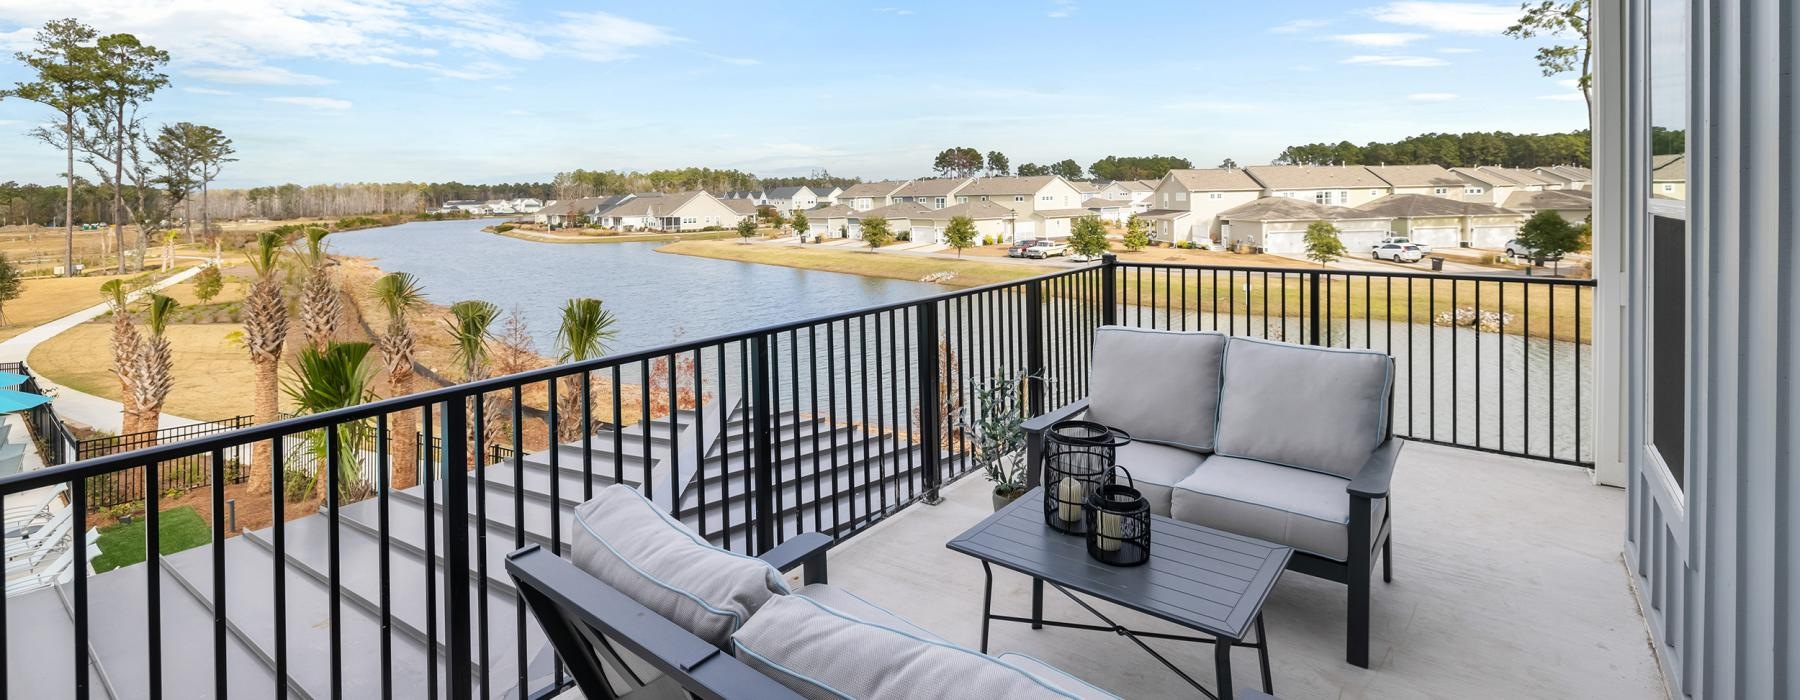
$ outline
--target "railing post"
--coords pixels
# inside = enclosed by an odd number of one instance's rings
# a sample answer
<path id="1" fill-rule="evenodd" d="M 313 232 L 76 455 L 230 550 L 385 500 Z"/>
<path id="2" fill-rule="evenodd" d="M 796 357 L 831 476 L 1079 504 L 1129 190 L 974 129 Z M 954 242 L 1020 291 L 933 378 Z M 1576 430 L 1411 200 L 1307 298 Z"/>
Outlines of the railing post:
<path id="1" fill-rule="evenodd" d="M 768 336 L 759 334 L 751 340 L 751 400 L 753 439 L 753 477 L 755 488 L 754 501 L 756 542 L 754 551 L 759 555 L 775 547 L 775 526 L 778 515 L 774 511 L 774 464 L 772 426 L 771 362 Z"/>
<path id="2" fill-rule="evenodd" d="M 942 450 L 942 437 L 940 429 L 943 421 L 940 391 L 941 371 L 938 341 L 937 302 L 929 301 L 920 305 L 917 319 L 916 340 L 918 345 L 920 428 L 923 456 L 925 502 L 934 505 L 940 502 L 939 490 L 941 483 L 940 461 Z"/>
<path id="3" fill-rule="evenodd" d="M 1101 280 L 1101 317 L 1103 325 L 1117 325 L 1116 295 L 1117 291 L 1117 256 L 1111 253 L 1107 253 L 1102 256 Z"/>
<path id="4" fill-rule="evenodd" d="M 1032 417 L 1045 413 L 1045 373 L 1042 282 L 1034 279 L 1027 282 L 1026 291 L 1026 332 L 1027 410 Z"/>
<path id="5" fill-rule="evenodd" d="M 470 574 L 468 517 L 470 512 L 468 481 L 468 424 L 464 399 L 458 398 L 443 403 L 440 420 L 442 447 L 439 454 L 443 483 L 445 614 L 447 630 L 447 687 L 451 698 L 469 698 L 472 691 L 472 645 L 469 579 Z M 529 689 L 519 689 L 522 696 Z"/>
<path id="6" fill-rule="evenodd" d="M 1322 345 L 1321 338 L 1321 325 L 1322 317 L 1320 285 L 1322 275 L 1318 272 L 1307 272 L 1305 278 L 1308 282 L 1308 317 L 1309 329 L 1307 343 L 1315 345 Z"/>

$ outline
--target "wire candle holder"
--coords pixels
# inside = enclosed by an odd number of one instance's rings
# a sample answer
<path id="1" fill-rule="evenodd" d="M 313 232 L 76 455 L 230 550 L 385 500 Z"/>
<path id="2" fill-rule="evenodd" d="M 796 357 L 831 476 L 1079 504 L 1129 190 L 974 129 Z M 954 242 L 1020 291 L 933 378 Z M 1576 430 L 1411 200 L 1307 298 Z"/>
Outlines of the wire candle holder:
<path id="1" fill-rule="evenodd" d="M 1045 521 L 1051 529 L 1070 534 L 1082 534 L 1087 526 L 1084 513 L 1089 495 L 1100 491 L 1110 478 L 1110 469 L 1115 466 L 1116 449 L 1130 442 L 1130 434 L 1092 421 L 1069 420 L 1054 424 L 1048 432 L 1042 477 Z"/>
<path id="2" fill-rule="evenodd" d="M 1135 486 L 1135 481 L 1126 468 L 1114 466 L 1107 471 L 1105 484 L 1089 494 L 1084 509 L 1086 547 L 1089 556 L 1100 562 L 1116 566 L 1135 566 L 1147 562 L 1150 552 L 1151 522 L 1149 502 Z M 1126 480 L 1124 484 L 1118 482 L 1114 473 L 1124 473 Z"/>

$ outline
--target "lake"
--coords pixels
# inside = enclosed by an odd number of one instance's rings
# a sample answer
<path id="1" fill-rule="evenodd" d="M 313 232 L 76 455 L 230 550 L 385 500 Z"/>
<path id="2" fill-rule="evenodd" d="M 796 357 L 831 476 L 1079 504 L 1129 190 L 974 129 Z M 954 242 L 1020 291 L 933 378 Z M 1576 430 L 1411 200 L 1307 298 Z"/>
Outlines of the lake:
<path id="1" fill-rule="evenodd" d="M 663 243 L 551 244 L 526 241 L 480 231 L 497 219 L 413 223 L 333 234 L 329 240 L 335 254 L 372 258 L 383 271 L 406 271 L 418 277 L 430 301 L 443 305 L 478 298 L 521 313 L 543 354 L 552 354 L 561 308 L 569 297 L 598 297 L 618 319 L 614 353 L 655 347 L 680 339 L 695 339 L 945 292 L 948 288 L 933 284 L 791 268 L 654 252 Z"/>

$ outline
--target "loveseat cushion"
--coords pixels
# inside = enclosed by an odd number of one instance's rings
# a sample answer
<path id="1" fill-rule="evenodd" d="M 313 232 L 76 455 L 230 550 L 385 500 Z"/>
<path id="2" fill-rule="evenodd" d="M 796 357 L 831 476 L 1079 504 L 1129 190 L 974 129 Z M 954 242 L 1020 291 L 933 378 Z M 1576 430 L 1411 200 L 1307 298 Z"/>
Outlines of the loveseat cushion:
<path id="1" fill-rule="evenodd" d="M 1090 372 L 1090 402 L 1087 419 L 1125 430 L 1137 441 L 1166 444 L 1203 452 L 1213 450 L 1221 365 L 1226 336 L 1215 332 L 1175 332 L 1104 325 L 1095 331 Z"/>
<path id="2" fill-rule="evenodd" d="M 1118 697 L 1077 677 L 1036 658 L 1018 653 L 1010 652 L 996 656 L 1000 660 L 1053 683 L 1061 689 L 1072 692 L 1084 700 L 1106 700 Z"/>
<path id="3" fill-rule="evenodd" d="M 917 625 L 884 608 L 873 603 L 845 589 L 828 584 L 808 584 L 792 593 L 809 598 L 837 612 L 863 623 L 888 627 L 931 641 L 943 642 L 947 641 L 935 633 Z"/>
<path id="4" fill-rule="evenodd" d="M 585 572 L 703 639 L 727 649 L 732 634 L 770 599 L 788 593 L 781 574 L 765 561 L 716 548 L 673 519 L 630 487 L 614 484 L 574 510 L 571 561 Z"/>
<path id="5" fill-rule="evenodd" d="M 1134 441 L 1116 449 L 1114 460 L 1130 474 L 1131 481 L 1150 503 L 1152 513 L 1165 516 L 1170 515 L 1172 491 L 1177 484 L 1201 467 L 1206 456 L 1189 450 L 1163 445 Z M 1118 481 L 1127 481 L 1121 474 Z"/>
<path id="6" fill-rule="evenodd" d="M 1386 435 L 1392 359 L 1382 352 L 1323 348 L 1236 337 L 1227 340 L 1218 414 L 1216 453 L 1290 466 L 1352 479 Z"/>
<path id="7" fill-rule="evenodd" d="M 736 657 L 807 698 L 1061 698 L 1079 700 L 1087 695 L 1062 688 L 1054 679 L 1043 678 L 1020 667 L 964 647 L 915 635 L 900 628 L 866 622 L 805 596 L 793 595 L 773 598 L 732 637 Z"/>
<path id="8" fill-rule="evenodd" d="M 1182 521 L 1282 544 L 1338 561 L 1347 561 L 1349 509 L 1348 479 L 1292 467 L 1214 454 L 1201 468 L 1175 486 L 1172 501 L 1172 517 Z M 1372 521 L 1379 524 L 1385 511 L 1386 499 L 1377 499 L 1371 504 Z"/>

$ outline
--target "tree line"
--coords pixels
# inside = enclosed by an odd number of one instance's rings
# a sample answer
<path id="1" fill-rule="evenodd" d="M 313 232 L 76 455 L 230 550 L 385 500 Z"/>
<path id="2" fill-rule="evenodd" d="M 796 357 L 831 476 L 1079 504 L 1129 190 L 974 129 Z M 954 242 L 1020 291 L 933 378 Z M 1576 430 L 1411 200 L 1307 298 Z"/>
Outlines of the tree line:
<path id="1" fill-rule="evenodd" d="M 1174 156 L 1108 156 L 1096 161 L 1085 169 L 1072 158 L 1045 164 L 1026 162 L 1019 164 L 1015 171 L 1010 166 L 1010 159 L 1000 151 L 988 151 L 985 155 L 978 149 L 970 147 L 951 147 L 940 151 L 933 160 L 932 169 L 938 176 L 964 178 L 977 175 L 996 176 L 1018 175 L 1023 177 L 1055 175 L 1071 180 L 1078 180 L 1087 177 L 1104 180 L 1159 179 L 1172 169 L 1193 167 L 1188 159 Z"/>
<path id="2" fill-rule="evenodd" d="M 1289 146 L 1274 160 L 1275 164 L 1312 165 L 1384 165 L 1433 164 L 1449 167 L 1471 167 L 1485 165 L 1527 168 L 1561 165 L 1589 166 L 1590 162 L 1590 138 L 1587 129 L 1568 133 L 1518 134 L 1507 132 L 1428 133 L 1390 142 L 1371 142 L 1360 146 L 1344 140 L 1335 144 L 1319 143 Z"/>

